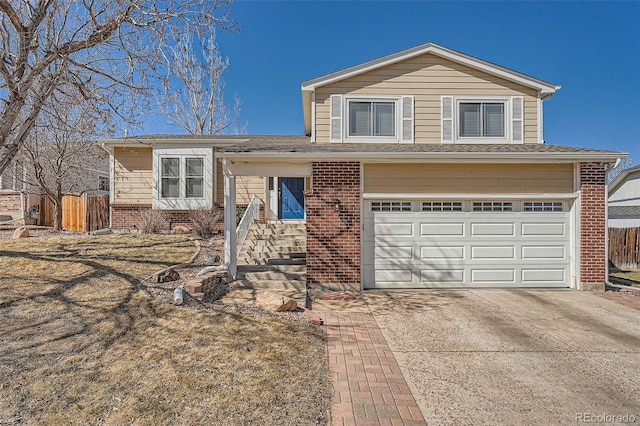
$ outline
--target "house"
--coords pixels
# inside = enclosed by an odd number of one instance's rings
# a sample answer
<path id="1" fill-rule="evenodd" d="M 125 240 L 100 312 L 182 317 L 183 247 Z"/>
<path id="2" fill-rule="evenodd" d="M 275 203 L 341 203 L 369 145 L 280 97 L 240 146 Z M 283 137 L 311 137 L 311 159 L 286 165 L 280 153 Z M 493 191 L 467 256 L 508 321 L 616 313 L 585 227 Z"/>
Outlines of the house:
<path id="1" fill-rule="evenodd" d="M 39 206 L 40 195 L 30 194 L 27 190 L 27 186 L 25 182 L 25 169 L 24 164 L 18 161 L 13 161 L 4 171 L 0 176 L 0 223 L 5 222 L 21 220 L 25 217 L 25 212 L 35 210 L 34 206 Z"/>
<path id="2" fill-rule="evenodd" d="M 618 176 L 609 183 L 608 190 L 608 226 L 611 228 L 633 228 L 640 227 L 640 166 L 635 166 L 622 171 Z"/>
<path id="3" fill-rule="evenodd" d="M 236 234 L 234 216 L 236 204 L 247 200 L 239 182 L 250 177 L 263 178 L 265 209 L 272 209 L 274 192 L 280 192 L 280 202 L 289 206 L 283 220 L 303 220 L 306 224 L 307 284 L 332 289 L 359 290 L 385 288 L 553 287 L 603 291 L 606 278 L 606 174 L 617 159 L 626 157 L 625 153 L 545 144 L 543 134 L 542 106 L 560 87 L 556 85 L 433 43 L 427 43 L 303 82 L 301 86 L 305 137 L 245 137 L 242 143 L 215 146 L 215 157 L 221 161 L 216 180 L 223 174 L 224 190 L 226 261 L 232 274 L 236 272 Z M 116 195 L 115 200 L 162 206 L 149 192 L 159 184 L 151 179 L 152 161 L 160 160 L 167 151 L 155 154 L 155 146 L 147 150 L 144 171 L 125 165 L 116 167 L 144 174 L 145 196 L 131 188 L 128 194 Z M 222 201 L 222 190 L 217 190 L 215 201 Z"/>

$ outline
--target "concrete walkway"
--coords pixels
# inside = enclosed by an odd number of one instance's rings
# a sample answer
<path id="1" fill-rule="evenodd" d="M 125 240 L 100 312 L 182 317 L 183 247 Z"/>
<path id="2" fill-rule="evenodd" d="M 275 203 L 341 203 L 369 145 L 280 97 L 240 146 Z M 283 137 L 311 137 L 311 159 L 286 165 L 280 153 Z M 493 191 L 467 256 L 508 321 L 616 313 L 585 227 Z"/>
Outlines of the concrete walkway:
<path id="1" fill-rule="evenodd" d="M 332 403 L 332 425 L 426 425 L 425 421 L 396 361 L 375 320 L 364 303 L 360 301 L 324 302 L 314 304 L 314 310 L 319 313 L 324 320 L 327 335 L 329 364 L 334 392 Z"/>

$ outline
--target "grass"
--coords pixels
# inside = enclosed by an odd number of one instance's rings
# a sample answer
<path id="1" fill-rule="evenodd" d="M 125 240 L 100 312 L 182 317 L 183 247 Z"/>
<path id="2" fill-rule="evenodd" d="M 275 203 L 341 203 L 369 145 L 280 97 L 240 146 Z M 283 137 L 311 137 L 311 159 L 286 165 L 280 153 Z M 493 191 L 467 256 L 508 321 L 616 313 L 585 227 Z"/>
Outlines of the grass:
<path id="1" fill-rule="evenodd" d="M 16 241 L 0 240 L 0 424 L 116 424 L 155 425 L 198 424 L 241 425 L 326 424 L 329 404 L 325 344 L 321 331 L 304 323 L 244 315 L 225 314 L 170 305 L 148 297 L 139 288 L 139 279 L 167 266 L 185 261 L 195 251 L 193 242 L 179 236 L 84 236 L 79 237 L 30 238 Z"/>
<path id="2" fill-rule="evenodd" d="M 637 270 L 624 270 L 617 272 L 612 272 L 610 275 L 621 278 L 634 281 L 640 283 L 640 269 L 635 269 Z"/>

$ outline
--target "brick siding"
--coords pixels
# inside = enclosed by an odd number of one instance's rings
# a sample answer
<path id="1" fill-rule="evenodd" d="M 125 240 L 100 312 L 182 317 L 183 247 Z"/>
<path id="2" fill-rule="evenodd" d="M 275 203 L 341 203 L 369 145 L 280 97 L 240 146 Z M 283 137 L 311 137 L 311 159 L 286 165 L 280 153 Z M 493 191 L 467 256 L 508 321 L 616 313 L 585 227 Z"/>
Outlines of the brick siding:
<path id="1" fill-rule="evenodd" d="M 307 235 L 307 284 L 337 290 L 360 290 L 360 247 L 361 229 L 360 166 L 360 162 L 314 162 L 312 174 L 313 188 L 305 193 L 305 200 Z M 341 202 L 339 212 L 334 209 L 336 198 Z"/>
<path id="2" fill-rule="evenodd" d="M 141 220 L 140 214 L 152 209 L 152 204 L 111 204 L 112 229 L 139 229 Z M 168 230 L 173 229 L 180 224 L 191 228 L 191 221 L 189 217 L 189 211 L 185 210 L 180 211 L 168 210 L 162 210 L 165 219 L 163 229 Z M 221 232 L 224 226 L 222 219 L 218 226 Z M 223 207 L 216 203 L 219 208 Z M 241 204 L 237 207 L 243 207 Z M 263 215 L 262 210 L 260 215 Z"/>
<path id="3" fill-rule="evenodd" d="M 600 163 L 581 163 L 580 168 L 581 208 L 580 213 L 580 279 L 583 290 L 604 291 L 607 261 L 605 253 L 606 235 L 606 177 L 604 165 Z"/>
<path id="4" fill-rule="evenodd" d="M 20 193 L 14 192 L 7 192 L 5 193 L 0 193 L 0 212 L 7 213 L 18 213 L 21 215 L 22 211 L 21 204 L 21 198 Z"/>

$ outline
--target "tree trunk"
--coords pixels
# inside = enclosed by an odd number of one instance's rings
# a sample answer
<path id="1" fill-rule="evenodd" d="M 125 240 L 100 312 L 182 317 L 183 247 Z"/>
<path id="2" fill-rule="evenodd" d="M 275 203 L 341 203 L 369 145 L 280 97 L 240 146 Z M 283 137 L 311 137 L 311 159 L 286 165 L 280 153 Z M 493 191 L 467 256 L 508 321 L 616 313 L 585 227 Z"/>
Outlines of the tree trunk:
<path id="1" fill-rule="evenodd" d="M 54 207 L 54 221 L 53 226 L 54 230 L 58 231 L 62 230 L 62 199 L 61 196 L 58 200 L 58 198 L 52 200 Z"/>

